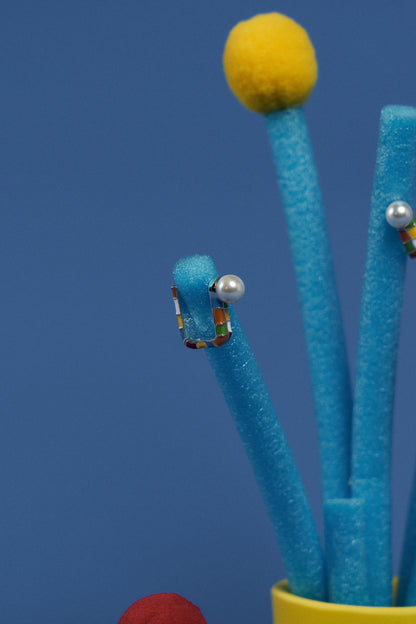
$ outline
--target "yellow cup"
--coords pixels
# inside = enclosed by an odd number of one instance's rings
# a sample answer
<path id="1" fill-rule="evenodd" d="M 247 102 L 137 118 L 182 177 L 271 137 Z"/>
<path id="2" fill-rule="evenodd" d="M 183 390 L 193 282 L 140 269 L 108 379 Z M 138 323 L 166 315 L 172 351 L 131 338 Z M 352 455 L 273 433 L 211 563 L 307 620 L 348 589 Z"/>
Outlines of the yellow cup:
<path id="1" fill-rule="evenodd" d="M 416 607 L 372 607 L 341 605 L 317 601 L 301 598 L 290 593 L 287 581 L 280 581 L 271 590 L 274 624 L 416 624 Z"/>

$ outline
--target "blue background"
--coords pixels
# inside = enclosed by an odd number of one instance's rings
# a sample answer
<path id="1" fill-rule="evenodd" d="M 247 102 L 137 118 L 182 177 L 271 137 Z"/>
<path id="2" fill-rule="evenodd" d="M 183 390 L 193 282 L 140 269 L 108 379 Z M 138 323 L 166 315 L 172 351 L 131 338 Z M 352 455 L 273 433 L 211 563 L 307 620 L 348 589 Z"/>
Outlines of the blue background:
<path id="1" fill-rule="evenodd" d="M 305 108 L 320 173 L 344 315 L 351 364 L 354 368 L 369 207 L 380 108 L 386 104 L 416 105 L 415 36 L 416 5 L 413 0 L 315 0 L 176 2 L 146 0 L 65 2 L 3 2 L 0 12 L 1 131 L 0 148 L 1 427 L 0 432 L 0 621 L 10 624 L 115 624 L 132 601 L 156 591 L 177 591 L 200 606 L 209 624 L 270 622 L 269 587 L 285 575 L 279 552 L 248 462 L 204 354 L 181 347 L 170 291 L 172 266 L 179 257 L 198 252 L 211 254 L 221 273 L 237 273 L 246 281 L 246 296 L 238 305 L 239 316 L 256 354 L 297 461 L 320 531 L 322 527 L 316 433 L 300 318 L 281 206 L 263 119 L 243 108 L 229 92 L 222 73 L 221 58 L 226 35 L 235 22 L 272 9 L 290 15 L 307 28 L 317 51 L 321 77 Z M 394 552 L 397 565 L 416 446 L 413 408 L 415 267 L 409 263 L 398 379 L 394 477 Z"/>

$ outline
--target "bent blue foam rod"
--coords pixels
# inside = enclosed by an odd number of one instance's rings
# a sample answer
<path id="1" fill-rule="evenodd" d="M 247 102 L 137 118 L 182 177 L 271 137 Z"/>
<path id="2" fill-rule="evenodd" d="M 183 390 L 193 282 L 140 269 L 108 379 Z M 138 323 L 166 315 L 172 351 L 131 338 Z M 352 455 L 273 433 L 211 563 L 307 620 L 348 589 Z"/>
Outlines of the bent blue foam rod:
<path id="1" fill-rule="evenodd" d="M 228 405 L 250 461 L 276 535 L 292 592 L 297 595 L 318 600 L 325 600 L 325 582 L 323 557 L 318 536 L 311 512 L 295 463 L 256 361 L 232 305 L 228 307 L 232 329 L 232 334 L 228 342 L 217 348 L 203 349 L 210 362 Z M 198 255 L 179 260 L 174 269 L 174 279 L 186 335 L 195 336 L 202 340 L 214 334 L 214 323 L 209 293 L 210 285 L 216 280 L 218 273 L 210 256 Z"/>
<path id="2" fill-rule="evenodd" d="M 386 210 L 395 200 L 412 204 L 415 192 L 416 162 L 416 108 L 401 106 L 388 106 L 382 109 L 371 208 L 361 310 L 353 412 L 352 463 L 352 495 L 364 501 L 366 521 L 366 560 L 371 600 L 374 606 L 388 606 L 392 604 L 391 502 L 391 468 L 392 422 L 394 403 L 395 375 L 399 339 L 403 293 L 407 256 L 399 237 L 386 220 Z"/>
<path id="3" fill-rule="evenodd" d="M 223 59 L 224 69 L 229 86 L 239 101 L 251 110 L 264 115 L 284 207 L 301 308 L 307 348 L 319 437 L 324 500 L 349 496 L 350 459 L 351 391 L 345 340 L 326 223 L 315 164 L 302 105 L 307 99 L 318 77 L 314 49 L 305 30 L 289 17 L 276 13 L 255 16 L 238 24 L 232 29 L 226 42 Z"/>

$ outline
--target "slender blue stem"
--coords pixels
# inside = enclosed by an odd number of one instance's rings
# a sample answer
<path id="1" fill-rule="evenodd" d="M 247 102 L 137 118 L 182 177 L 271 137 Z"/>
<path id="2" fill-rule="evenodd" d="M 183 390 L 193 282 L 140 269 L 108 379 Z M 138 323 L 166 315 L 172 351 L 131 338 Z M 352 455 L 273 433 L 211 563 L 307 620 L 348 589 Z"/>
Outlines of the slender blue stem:
<path id="1" fill-rule="evenodd" d="M 327 532 L 326 543 L 326 558 L 328 573 L 328 591 L 331 602 L 342 604 L 367 606 L 371 605 L 368 589 L 368 581 L 366 576 L 365 555 L 365 513 L 364 502 L 360 499 L 350 498 L 348 499 L 334 499 L 326 501 L 325 508 L 326 528 Z"/>
<path id="2" fill-rule="evenodd" d="M 294 108 L 272 113 L 265 117 L 279 185 L 282 197 L 297 284 L 307 348 L 319 438 L 324 500 L 349 497 L 351 414 L 352 404 L 350 379 L 341 312 L 337 292 L 329 240 L 317 173 L 303 109 Z"/>
<path id="3" fill-rule="evenodd" d="M 394 200 L 403 200 L 413 204 L 415 189 L 416 157 L 416 108 L 389 105 L 382 110 L 372 199 L 362 300 L 353 413 L 352 470 L 352 495 L 365 500 L 366 526 L 366 554 L 370 596 L 374 606 L 388 606 L 392 604 L 391 505 L 391 447 L 395 378 L 406 262 L 406 254 L 397 232 L 385 220 L 385 209 Z"/>
<path id="4" fill-rule="evenodd" d="M 325 586 L 323 556 L 309 505 L 295 464 L 263 379 L 245 335 L 234 311 L 230 305 L 230 314 L 233 333 L 229 342 L 218 348 L 204 349 L 220 385 L 252 466 L 277 538 L 292 592 L 297 595 L 318 600 L 325 600 Z M 208 286 L 218 275 L 214 264 L 209 256 L 192 256 L 179 261 L 173 271 L 184 323 L 190 331 L 206 335 L 209 324 L 213 328 L 212 315 L 208 295 Z M 190 357 L 196 357 L 193 351 Z"/>
<path id="5" fill-rule="evenodd" d="M 327 549 L 331 550 L 337 535 L 345 533 L 345 525 L 358 526 L 359 519 L 351 520 L 357 508 L 353 505 L 347 513 L 348 504 L 339 502 L 349 497 L 351 422 L 352 402 L 350 378 L 341 311 L 338 297 L 328 233 L 317 172 L 303 109 L 294 108 L 272 113 L 266 116 L 266 123 L 278 181 L 282 198 L 297 284 L 310 370 L 320 450 L 324 503 L 331 502 L 331 507 L 324 505 L 325 540 Z M 352 597 L 341 590 L 345 587 L 345 572 L 332 556 L 327 562 L 329 586 L 329 600 L 336 602 L 342 602 Z M 353 547 L 349 546 L 343 555 L 341 548 L 345 542 L 339 542 L 338 549 L 341 559 L 352 558 Z M 335 506 L 339 509 L 339 513 L 332 513 L 327 522 L 326 513 Z M 356 559 L 362 550 L 356 537 Z"/>

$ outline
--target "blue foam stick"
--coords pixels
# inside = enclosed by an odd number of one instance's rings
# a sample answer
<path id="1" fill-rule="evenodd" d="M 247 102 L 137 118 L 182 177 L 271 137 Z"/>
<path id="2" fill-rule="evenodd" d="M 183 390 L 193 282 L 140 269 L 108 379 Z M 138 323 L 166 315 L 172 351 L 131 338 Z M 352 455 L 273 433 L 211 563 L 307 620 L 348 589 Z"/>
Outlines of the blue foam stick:
<path id="1" fill-rule="evenodd" d="M 366 575 L 365 559 L 365 512 L 364 501 L 360 499 L 350 498 L 348 499 L 336 499 L 325 501 L 325 507 L 326 529 L 328 534 L 326 540 L 326 558 L 328 573 L 328 592 L 330 602 L 342 604 L 370 606 L 370 599 Z"/>
<path id="2" fill-rule="evenodd" d="M 311 511 L 295 464 L 263 379 L 248 342 L 232 306 L 229 310 L 233 332 L 230 340 L 223 346 L 204 350 L 219 382 L 252 466 L 277 538 L 292 592 L 297 595 L 318 600 L 325 600 L 325 587 L 323 557 Z M 206 338 L 215 334 L 208 294 L 208 286 L 219 275 L 210 256 L 198 255 L 180 260 L 175 266 L 174 275 L 186 333 L 197 332 L 194 336 Z M 190 352 L 190 357 L 195 357 L 195 352 Z"/>
<path id="3" fill-rule="evenodd" d="M 416 604 L 416 561 L 414 558 L 410 569 L 409 580 L 407 587 L 407 591 L 404 603 L 401 605 L 399 602 L 398 606 L 415 606 Z"/>
<path id="4" fill-rule="evenodd" d="M 415 468 L 413 482 L 410 498 L 401 560 L 397 593 L 397 606 L 412 606 L 416 605 L 416 466 Z"/>
<path id="5" fill-rule="evenodd" d="M 271 113 L 265 116 L 273 156 L 284 207 L 301 308 L 309 362 L 319 438 L 324 500 L 349 497 L 351 416 L 352 403 L 349 372 L 342 321 L 324 212 L 321 197 L 318 178 L 304 114 L 303 108 L 292 108 Z"/>
<path id="6" fill-rule="evenodd" d="M 391 445 L 395 379 L 395 374 L 401 317 L 402 299 L 407 256 L 398 234 L 385 220 L 385 209 L 394 200 L 403 200 L 412 204 L 415 191 L 416 153 L 416 108 L 388 105 L 381 112 L 379 138 L 371 206 L 367 253 L 362 298 L 353 415 L 352 460 L 352 496 L 365 500 L 366 516 L 367 570 L 371 600 L 374 606 L 389 606 L 392 602 L 391 582 L 392 578 L 391 547 L 391 495 L 390 491 L 391 471 Z"/>

